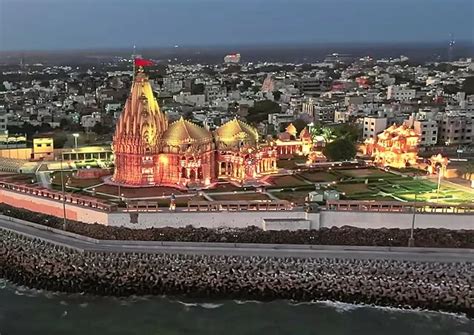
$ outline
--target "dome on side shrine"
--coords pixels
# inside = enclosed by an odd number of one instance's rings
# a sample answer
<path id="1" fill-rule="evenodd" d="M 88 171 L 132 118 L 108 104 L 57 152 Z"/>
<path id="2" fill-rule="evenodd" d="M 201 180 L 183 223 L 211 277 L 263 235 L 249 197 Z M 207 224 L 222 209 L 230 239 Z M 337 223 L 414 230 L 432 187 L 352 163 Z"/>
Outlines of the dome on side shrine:
<path id="1" fill-rule="evenodd" d="M 230 146 L 239 145 L 239 143 L 244 143 L 250 145 L 256 145 L 258 142 L 258 134 L 257 130 L 253 127 L 242 121 L 237 119 L 233 119 L 220 127 L 215 131 L 218 141 L 225 146 Z"/>
<path id="2" fill-rule="evenodd" d="M 169 125 L 168 129 L 163 135 L 163 143 L 166 145 L 171 145 L 173 146 L 185 144 L 196 144 L 207 143 L 212 141 L 212 134 L 208 130 L 193 123 L 188 121 L 181 117 L 178 121 L 176 121 Z"/>

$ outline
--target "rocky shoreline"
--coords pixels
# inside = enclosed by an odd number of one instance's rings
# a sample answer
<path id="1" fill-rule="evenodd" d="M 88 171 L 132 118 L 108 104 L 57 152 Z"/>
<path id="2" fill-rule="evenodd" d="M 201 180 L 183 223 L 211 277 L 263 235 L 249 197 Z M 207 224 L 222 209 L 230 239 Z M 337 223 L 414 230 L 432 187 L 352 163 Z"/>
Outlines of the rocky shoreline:
<path id="1" fill-rule="evenodd" d="M 0 231 L 0 277 L 24 286 L 70 293 L 83 292 L 98 295 L 124 296 L 135 295 L 183 295 L 189 297 L 259 300 L 287 299 L 300 301 L 323 300 L 334 300 L 351 303 L 362 303 L 398 307 L 418 308 L 460 313 L 466 313 L 469 317 L 474 317 L 474 295 L 472 283 L 472 263 L 411 262 L 376 260 L 313 259 L 191 255 L 83 253 L 22 236 L 12 232 Z"/>

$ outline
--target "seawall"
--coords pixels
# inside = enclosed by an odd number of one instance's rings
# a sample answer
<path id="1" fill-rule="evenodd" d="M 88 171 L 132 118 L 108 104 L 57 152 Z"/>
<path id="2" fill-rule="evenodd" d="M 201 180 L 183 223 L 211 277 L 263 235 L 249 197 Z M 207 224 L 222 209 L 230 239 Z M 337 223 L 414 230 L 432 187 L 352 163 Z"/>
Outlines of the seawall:
<path id="1" fill-rule="evenodd" d="M 392 260 L 310 258 L 277 258 L 273 257 L 128 253 L 80 252 L 23 236 L 13 232 L 0 230 L 0 276 L 18 284 L 55 291 L 72 292 L 83 292 L 100 295 L 114 295 L 119 296 L 151 294 L 174 294 L 198 297 L 269 300 L 274 299 L 291 299 L 300 301 L 319 300 L 335 300 L 353 303 L 364 303 L 400 307 L 421 308 L 466 313 L 473 317 L 474 305 L 473 289 L 471 279 L 472 262 L 412 262 Z"/>

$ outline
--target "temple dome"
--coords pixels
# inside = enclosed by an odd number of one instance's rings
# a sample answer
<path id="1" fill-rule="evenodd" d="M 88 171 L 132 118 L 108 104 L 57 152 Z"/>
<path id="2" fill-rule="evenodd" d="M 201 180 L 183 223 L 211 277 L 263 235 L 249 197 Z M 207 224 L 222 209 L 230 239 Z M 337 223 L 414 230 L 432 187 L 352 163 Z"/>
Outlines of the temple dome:
<path id="1" fill-rule="evenodd" d="M 163 140 L 164 144 L 169 145 L 194 144 L 207 143 L 212 141 L 212 134 L 208 130 L 182 118 L 170 124 L 167 130 L 163 135 Z"/>
<path id="2" fill-rule="evenodd" d="M 220 127 L 216 129 L 216 134 L 218 138 L 219 142 L 229 145 L 235 144 L 240 141 L 253 145 L 256 145 L 258 141 L 258 134 L 257 130 L 253 127 L 242 121 L 237 119 L 233 119 Z"/>

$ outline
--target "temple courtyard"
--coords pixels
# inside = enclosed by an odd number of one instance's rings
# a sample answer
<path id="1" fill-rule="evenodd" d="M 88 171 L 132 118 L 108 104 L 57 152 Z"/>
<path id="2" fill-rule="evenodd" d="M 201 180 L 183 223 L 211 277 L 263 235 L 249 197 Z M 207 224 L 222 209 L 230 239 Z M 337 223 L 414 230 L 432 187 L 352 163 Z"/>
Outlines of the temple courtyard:
<path id="1" fill-rule="evenodd" d="M 331 166 L 311 169 L 304 169 L 284 170 L 283 174 L 264 177 L 258 185 L 244 186 L 228 181 L 217 182 L 207 189 L 195 190 L 186 190 L 163 186 L 141 187 L 127 187 L 104 183 L 103 178 L 87 179 L 81 179 L 75 178 L 73 172 L 64 172 L 63 177 L 66 191 L 73 194 L 93 196 L 114 203 L 122 204 L 132 200 L 153 200 L 160 206 L 169 206 L 171 196 L 176 198 L 176 206 L 185 208 L 190 200 L 213 201 L 246 201 L 287 200 L 295 206 L 303 206 L 310 192 L 319 192 L 332 191 L 332 195 L 337 194 L 339 199 L 356 200 L 395 201 L 401 202 L 414 201 L 454 205 L 470 203 L 474 202 L 474 192 L 469 188 L 442 180 L 438 191 L 438 179 L 418 176 L 414 173 L 405 173 L 394 170 L 388 170 L 372 167 L 355 167 Z M 60 172 L 55 172 L 50 175 L 53 189 L 61 190 Z M 22 182 L 29 181 L 24 176 Z"/>

